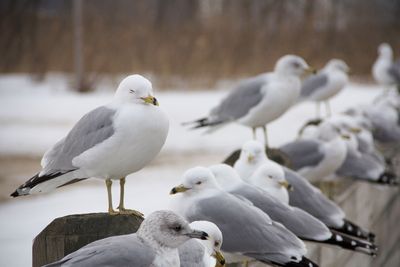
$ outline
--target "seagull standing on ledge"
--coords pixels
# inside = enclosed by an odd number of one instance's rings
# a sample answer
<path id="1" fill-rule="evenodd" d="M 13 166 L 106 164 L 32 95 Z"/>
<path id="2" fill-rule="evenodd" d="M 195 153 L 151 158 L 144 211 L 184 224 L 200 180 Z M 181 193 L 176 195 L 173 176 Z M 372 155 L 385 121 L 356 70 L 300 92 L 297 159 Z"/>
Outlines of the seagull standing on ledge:
<path id="1" fill-rule="evenodd" d="M 266 124 L 270 123 L 285 113 L 298 100 L 301 85 L 300 76 L 313 71 L 305 61 L 301 57 L 293 55 L 285 55 L 278 60 L 276 64 L 273 72 L 263 74 L 244 80 L 224 98 L 220 104 L 211 110 L 210 114 L 206 117 L 184 124 L 192 124 L 194 129 L 196 128 L 209 127 L 210 130 L 214 130 L 229 123 L 234 122 L 250 127 L 253 131 L 253 137 L 256 138 L 256 129 L 262 127 L 265 137 L 265 143 L 268 145 Z"/>
<path id="2" fill-rule="evenodd" d="M 299 101 L 311 101 L 316 102 L 316 113 L 317 118 L 320 117 L 320 103 L 325 101 L 326 107 L 326 112 L 328 116 L 331 116 L 331 111 L 329 103 L 329 99 L 336 95 L 345 87 L 349 80 L 348 75 L 350 69 L 346 63 L 342 60 L 338 59 L 331 59 L 325 66 L 318 74 L 309 76 L 302 84 L 301 92 Z"/>
<path id="3" fill-rule="evenodd" d="M 107 187 L 108 197 L 108 212 L 113 215 L 118 213 L 113 209 L 111 192 L 112 180 L 120 180 L 120 202 L 118 208 L 120 213 L 130 213 L 143 215 L 137 211 L 125 209 L 124 204 L 124 194 L 125 176 L 138 171 L 148 164 L 158 154 L 165 142 L 169 126 L 168 118 L 158 106 L 158 102 L 153 95 L 152 85 L 150 81 L 139 75 L 132 75 L 125 78 L 120 84 L 113 99 L 109 104 L 96 108 L 82 117 L 67 135 L 46 152 L 41 162 L 42 170 L 22 185 L 11 194 L 13 197 L 51 191 L 59 187 L 92 177 L 104 179 Z"/>

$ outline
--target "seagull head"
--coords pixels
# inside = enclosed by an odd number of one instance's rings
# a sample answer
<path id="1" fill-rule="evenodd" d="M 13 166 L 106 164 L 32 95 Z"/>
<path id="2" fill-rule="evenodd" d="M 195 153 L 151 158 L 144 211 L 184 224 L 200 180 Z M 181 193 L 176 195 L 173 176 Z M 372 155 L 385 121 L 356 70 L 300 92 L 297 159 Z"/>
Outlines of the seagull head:
<path id="1" fill-rule="evenodd" d="M 333 140 L 338 137 L 342 137 L 344 139 L 348 139 L 350 138 L 344 129 L 342 129 L 338 126 L 335 125 L 329 121 L 323 121 L 318 127 L 318 139 L 322 140 L 323 141 L 329 141 Z"/>
<path id="2" fill-rule="evenodd" d="M 378 48 L 378 52 L 379 56 L 380 56 L 391 59 L 393 56 L 393 51 L 390 45 L 386 43 L 381 43 Z"/>
<path id="3" fill-rule="evenodd" d="M 188 222 L 182 217 L 178 215 L 171 211 L 163 210 L 151 213 L 143 222 L 138 230 L 138 235 L 144 238 L 150 238 L 156 241 L 160 246 L 164 246 L 172 248 L 177 248 L 185 242 L 192 238 L 204 240 L 208 238 L 208 234 L 205 232 L 190 226 Z"/>
<path id="4" fill-rule="evenodd" d="M 225 266 L 225 260 L 221 250 L 223 239 L 222 233 L 218 227 L 218 226 L 211 222 L 207 221 L 195 221 L 189 224 L 194 229 L 200 230 L 205 232 L 209 235 L 208 240 L 200 241 L 204 246 L 208 255 L 213 256 L 216 260 L 216 265 L 214 266 L 220 267 Z"/>
<path id="5" fill-rule="evenodd" d="M 350 68 L 343 60 L 339 59 L 331 59 L 326 65 L 325 69 L 331 70 L 340 71 L 344 73 L 349 74 L 350 72 Z"/>
<path id="6" fill-rule="evenodd" d="M 337 115 L 333 116 L 328 119 L 328 122 L 334 126 L 338 129 L 339 133 L 343 134 L 344 133 L 348 133 L 356 135 L 360 134 L 363 130 L 363 129 L 359 121 L 354 118 L 350 116 L 345 114 L 340 114 L 342 115 Z"/>
<path id="7" fill-rule="evenodd" d="M 236 170 L 230 166 L 226 164 L 217 164 L 209 167 L 210 170 L 213 174 L 218 184 L 222 189 L 227 190 L 232 187 L 242 182 L 242 180 Z"/>
<path id="8" fill-rule="evenodd" d="M 254 173 L 251 179 L 253 184 L 257 186 L 268 186 L 278 188 L 284 188 L 288 190 L 292 190 L 294 188 L 288 182 L 285 178 L 285 174 L 284 173 L 283 168 L 276 163 L 271 161 L 269 161 L 269 162 L 260 166 Z"/>
<path id="9" fill-rule="evenodd" d="M 304 59 L 298 56 L 294 55 L 285 55 L 278 60 L 275 66 L 275 72 L 285 75 L 292 75 L 300 77 L 301 76 L 313 73 L 315 73 L 315 69 L 311 68 L 306 62 Z"/>
<path id="10" fill-rule="evenodd" d="M 243 161 L 247 164 L 250 164 L 255 165 L 264 160 L 267 159 L 267 158 L 264 147 L 260 142 L 254 140 L 250 140 L 250 141 L 245 142 L 242 147 L 240 155 L 239 160 Z"/>
<path id="11" fill-rule="evenodd" d="M 117 92 L 116 90 L 115 98 L 120 101 L 126 103 L 134 103 L 141 104 L 158 106 L 158 101 L 153 95 L 153 90 L 151 82 L 147 79 L 140 75 L 136 74 L 135 75 L 131 75 L 122 80 L 118 87 Z"/>
<path id="12" fill-rule="evenodd" d="M 187 193 L 200 192 L 207 189 L 214 189 L 219 187 L 212 172 L 208 168 L 204 167 L 195 167 L 186 171 L 183 176 L 182 184 L 176 186 L 171 189 L 170 194 Z"/>

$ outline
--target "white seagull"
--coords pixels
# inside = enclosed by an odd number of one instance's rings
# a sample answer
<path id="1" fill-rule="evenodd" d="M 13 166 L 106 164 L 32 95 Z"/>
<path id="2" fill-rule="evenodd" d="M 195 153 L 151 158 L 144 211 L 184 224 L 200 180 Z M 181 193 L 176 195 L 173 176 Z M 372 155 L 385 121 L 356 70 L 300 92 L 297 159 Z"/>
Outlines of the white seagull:
<path id="1" fill-rule="evenodd" d="M 265 141 L 267 144 L 267 134 L 266 125 L 278 118 L 288 110 L 298 100 L 301 85 L 300 76 L 313 71 L 302 58 L 294 55 L 285 55 L 278 60 L 275 66 L 274 71 L 244 80 L 225 97 L 218 106 L 212 109 L 208 116 L 186 124 L 194 124 L 193 128 L 209 127 L 211 131 L 229 123 L 236 122 L 246 126 L 252 128 L 254 139 L 256 136 L 256 129 L 261 127 L 264 131 L 265 137 Z"/>
<path id="2" fill-rule="evenodd" d="M 376 82 L 381 85 L 388 89 L 392 86 L 400 86 L 400 59 L 393 63 L 393 51 L 390 45 L 386 43 L 381 43 L 378 48 L 378 57 L 373 66 L 372 71 L 373 76 Z"/>
<path id="3" fill-rule="evenodd" d="M 178 248 L 179 252 L 180 262 L 180 266 L 185 267 L 221 267 L 225 266 L 225 260 L 223 255 L 220 250 L 222 245 L 223 239 L 222 233 L 218 227 L 214 223 L 207 221 L 195 221 L 189 224 L 192 228 L 206 232 L 208 234 L 208 238 L 205 240 L 198 240 L 192 239 L 186 242 Z"/>
<path id="4" fill-rule="evenodd" d="M 320 118 L 320 103 L 325 101 L 326 107 L 326 112 L 329 117 L 331 114 L 329 103 L 329 99 L 333 97 L 339 93 L 347 84 L 349 79 L 348 74 L 350 70 L 348 66 L 343 60 L 337 59 L 331 59 L 325 66 L 325 67 L 315 75 L 311 75 L 303 81 L 299 101 L 311 101 L 316 102 L 316 116 Z"/>
<path id="5" fill-rule="evenodd" d="M 343 131 L 343 133 L 340 128 L 336 127 L 331 123 L 325 121 L 317 126 L 313 125 L 307 126 L 301 130 L 306 132 L 310 126 L 314 131 L 313 135 L 309 134 L 305 137 L 299 138 L 280 147 L 279 150 L 283 152 L 288 159 L 290 168 L 294 170 L 311 181 L 317 181 L 329 177 L 335 176 L 335 172 L 343 163 L 346 157 L 347 151 L 345 139 L 351 138 Z"/>
<path id="6" fill-rule="evenodd" d="M 148 164 L 159 152 L 164 144 L 167 136 L 169 125 L 168 119 L 164 112 L 159 108 L 157 100 L 154 96 L 151 82 L 140 75 L 132 75 L 125 78 L 119 85 L 114 97 L 110 103 L 92 110 L 80 119 L 67 135 L 46 152 L 41 162 L 42 170 L 22 185 L 11 194 L 13 197 L 51 191 L 59 187 L 92 177 L 104 179 L 107 187 L 108 195 L 108 213 L 116 214 L 112 206 L 111 188 L 112 180 L 120 180 L 120 201 L 118 209 L 120 213 L 134 213 L 141 216 L 140 212 L 124 209 L 124 192 L 125 176 L 138 171 Z"/>
<path id="7" fill-rule="evenodd" d="M 245 201 L 223 191 L 218 185 L 213 174 L 208 168 L 202 167 L 196 167 L 186 171 L 183 176 L 182 184 L 173 188 L 170 194 L 182 193 L 181 197 L 174 202 L 174 210 L 179 214 L 183 215 L 188 221 L 203 220 L 207 220 L 216 224 L 223 234 L 224 240 L 222 246 L 222 250 L 228 263 L 255 260 L 265 263 L 274 264 L 280 266 L 291 266 L 312 267 L 317 265 L 305 257 L 306 251 L 305 244 L 292 233 L 279 223 L 272 221 L 270 217 L 262 211 Z"/>
<path id="8" fill-rule="evenodd" d="M 67 266 L 71 267 L 88 266 L 107 266 L 111 267 L 130 266 L 153 267 L 173 267 L 180 266 L 179 256 L 177 248 L 192 238 L 200 239 L 204 239 L 208 238 L 208 234 L 191 227 L 185 219 L 171 211 L 156 211 L 149 215 L 142 223 L 136 233 L 110 237 L 93 242 L 66 256 L 62 259 L 45 267 L 56 267 Z"/>
<path id="9" fill-rule="evenodd" d="M 289 204 L 304 210 L 321 221 L 331 229 L 336 231 L 356 237 L 370 240 L 374 239 L 375 235 L 363 229 L 359 226 L 346 219 L 344 211 L 335 203 L 324 195 L 318 188 L 314 186 L 305 178 L 296 172 L 282 166 L 284 171 L 285 179 L 293 188 L 293 190 L 289 191 Z M 240 176 L 245 181 L 247 176 L 251 176 L 257 169 L 268 161 L 270 161 L 266 156 L 264 148 L 262 144 L 253 140 L 245 143 L 243 147 L 246 151 L 247 157 L 242 156 L 243 150 L 241 151 L 241 155 L 234 165 Z M 247 158 L 255 158 L 250 161 Z"/>
<path id="10" fill-rule="evenodd" d="M 360 240 L 333 232 L 322 222 L 313 216 L 299 208 L 290 206 L 275 198 L 266 191 L 260 188 L 244 182 L 233 168 L 225 164 L 218 164 L 209 167 L 216 179 L 218 184 L 223 190 L 240 198 L 244 198 L 249 201 L 255 206 L 263 211 L 271 217 L 271 219 L 282 224 L 301 239 L 318 243 L 338 246 L 349 250 L 358 251 L 370 255 L 376 255 L 376 247 L 369 242 Z"/>

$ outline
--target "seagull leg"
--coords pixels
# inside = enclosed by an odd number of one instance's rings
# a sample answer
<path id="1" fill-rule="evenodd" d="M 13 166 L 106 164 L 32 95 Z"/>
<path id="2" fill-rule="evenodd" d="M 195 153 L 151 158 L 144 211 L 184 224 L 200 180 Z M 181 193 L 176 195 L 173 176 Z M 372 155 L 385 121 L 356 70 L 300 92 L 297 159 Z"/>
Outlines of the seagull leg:
<path id="1" fill-rule="evenodd" d="M 126 209 L 124 206 L 124 188 L 126 180 L 125 177 L 120 179 L 120 202 L 118 208 L 120 214 L 130 214 L 135 215 L 141 217 L 145 216 L 140 212 L 135 210 Z"/>
<path id="2" fill-rule="evenodd" d="M 267 126 L 263 126 L 262 129 L 263 127 L 264 137 L 265 146 L 268 147 L 268 137 Z"/>
<path id="3" fill-rule="evenodd" d="M 114 215 L 119 214 L 113 209 L 112 204 L 112 194 L 111 190 L 112 184 L 112 180 L 110 179 L 106 179 L 105 183 L 106 183 L 108 198 L 108 212 L 110 215 Z"/>
<path id="4" fill-rule="evenodd" d="M 326 105 L 327 117 L 330 117 L 332 114 L 330 106 L 329 101 L 326 101 L 325 104 Z"/>
<path id="5" fill-rule="evenodd" d="M 252 127 L 253 137 L 254 140 L 256 140 L 256 127 Z"/>
<path id="6" fill-rule="evenodd" d="M 320 102 L 316 102 L 316 118 L 319 119 L 320 117 Z"/>

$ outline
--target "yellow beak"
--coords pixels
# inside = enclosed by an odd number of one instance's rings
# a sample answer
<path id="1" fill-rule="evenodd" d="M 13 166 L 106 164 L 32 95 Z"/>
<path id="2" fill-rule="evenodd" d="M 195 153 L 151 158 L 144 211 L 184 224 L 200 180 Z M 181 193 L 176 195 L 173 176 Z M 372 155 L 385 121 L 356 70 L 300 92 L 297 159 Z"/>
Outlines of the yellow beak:
<path id="1" fill-rule="evenodd" d="M 187 188 L 182 184 L 180 185 L 179 185 L 175 187 L 172 188 L 170 192 L 171 195 L 179 193 L 184 192 L 190 189 L 191 188 Z"/>
<path id="2" fill-rule="evenodd" d="M 157 106 L 159 106 L 159 104 L 156 98 L 150 95 L 146 97 L 143 97 L 141 98 L 145 103 L 150 104 Z"/>
<path id="3" fill-rule="evenodd" d="M 342 139 L 349 140 L 350 138 L 350 136 L 346 134 L 341 134 Z"/>
<path id="4" fill-rule="evenodd" d="M 284 181 L 280 181 L 278 182 L 279 184 L 280 185 L 290 191 L 294 190 L 293 189 L 293 186 L 290 184 L 285 180 Z"/>
<path id="5" fill-rule="evenodd" d="M 309 67 L 305 69 L 304 73 L 308 75 L 309 74 L 316 74 L 317 72 L 318 71 L 314 68 L 310 66 Z"/>
<path id="6" fill-rule="evenodd" d="M 216 263 L 215 267 L 221 267 L 225 266 L 225 259 L 223 255 L 220 251 L 217 251 L 215 250 L 213 255 L 216 259 Z"/>
<path id="7" fill-rule="evenodd" d="M 357 134 L 361 132 L 362 130 L 362 129 L 355 127 L 354 128 L 350 128 L 350 131 L 353 133 Z"/>
<path id="8" fill-rule="evenodd" d="M 254 159 L 255 158 L 254 155 L 250 154 L 249 153 L 247 160 L 248 158 L 248 162 L 251 163 Z"/>

